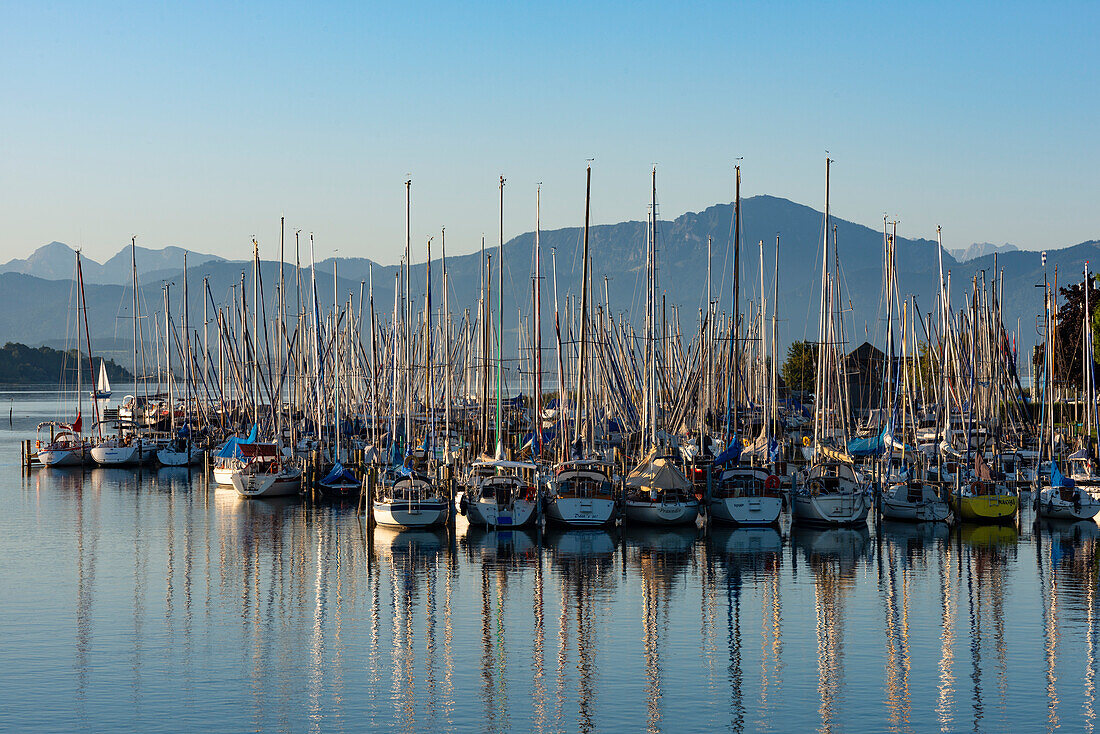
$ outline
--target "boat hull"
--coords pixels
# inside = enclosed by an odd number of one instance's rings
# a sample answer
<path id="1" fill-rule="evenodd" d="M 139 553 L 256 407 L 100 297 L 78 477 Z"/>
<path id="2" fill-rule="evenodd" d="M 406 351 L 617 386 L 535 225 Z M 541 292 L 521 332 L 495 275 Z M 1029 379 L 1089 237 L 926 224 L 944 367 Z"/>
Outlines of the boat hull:
<path id="1" fill-rule="evenodd" d="M 445 524 L 449 515 L 447 503 L 441 500 L 433 500 L 420 502 L 398 501 L 374 501 L 372 508 L 375 521 L 378 525 L 392 527 L 415 528 L 431 527 Z"/>
<path id="2" fill-rule="evenodd" d="M 710 501 L 708 508 L 711 518 L 720 522 L 738 525 L 753 526 L 763 526 L 772 525 L 778 522 L 782 511 L 783 501 L 781 497 L 769 496 L 742 496 L 738 497 L 715 498 Z"/>
<path id="3" fill-rule="evenodd" d="M 653 502 L 627 499 L 624 506 L 624 517 L 628 522 L 652 525 L 687 525 L 695 523 L 699 513 L 699 505 L 696 501 Z"/>
<path id="4" fill-rule="evenodd" d="M 502 506 L 490 501 L 479 500 L 467 503 L 467 518 L 470 523 L 487 527 L 521 527 L 531 523 L 535 515 L 536 503 L 528 500 L 516 500 L 509 505 Z"/>
<path id="5" fill-rule="evenodd" d="M 1087 492 L 1079 492 L 1085 498 L 1081 501 L 1076 503 L 1064 500 L 1060 495 L 1057 488 L 1047 487 L 1040 491 L 1038 499 L 1038 511 L 1041 516 L 1049 519 L 1074 521 L 1092 519 L 1100 510 L 1100 503 Z"/>
<path id="6" fill-rule="evenodd" d="M 613 499 L 589 498 L 563 498 L 551 497 L 547 504 L 546 513 L 548 520 L 572 527 L 598 527 L 608 524 L 614 519 L 616 504 Z"/>
<path id="7" fill-rule="evenodd" d="M 120 466 L 145 464 L 154 460 L 157 453 L 156 449 L 148 446 L 130 445 L 132 446 L 95 446 L 91 448 L 90 454 L 96 463 L 103 466 Z"/>
<path id="8" fill-rule="evenodd" d="M 55 467 L 79 465 L 83 463 L 83 451 L 80 449 L 58 449 L 54 450 L 46 449 L 40 449 L 37 453 L 37 457 L 40 463 L 44 466 L 55 466 Z"/>
<path id="9" fill-rule="evenodd" d="M 170 451 L 162 449 L 157 452 L 157 460 L 161 465 L 166 466 L 178 467 L 195 465 L 199 463 L 202 456 L 200 451 L 193 450 L 189 452 L 184 452 Z"/>
<path id="10" fill-rule="evenodd" d="M 870 502 L 865 492 L 856 491 L 842 493 L 818 495 L 795 493 L 793 497 L 792 514 L 795 521 L 810 524 L 828 526 L 849 526 L 865 523 L 869 512 Z"/>
<path id="11" fill-rule="evenodd" d="M 301 487 L 301 472 L 287 473 L 247 473 L 239 470 L 231 473 L 231 486 L 243 497 L 266 497 L 285 496 L 297 494 Z"/>
<path id="12" fill-rule="evenodd" d="M 1014 518 L 1018 510 L 1018 497 L 1010 495 L 983 495 L 979 496 L 953 496 L 950 501 L 953 508 L 962 520 L 967 522 L 990 523 L 1007 522 Z"/>

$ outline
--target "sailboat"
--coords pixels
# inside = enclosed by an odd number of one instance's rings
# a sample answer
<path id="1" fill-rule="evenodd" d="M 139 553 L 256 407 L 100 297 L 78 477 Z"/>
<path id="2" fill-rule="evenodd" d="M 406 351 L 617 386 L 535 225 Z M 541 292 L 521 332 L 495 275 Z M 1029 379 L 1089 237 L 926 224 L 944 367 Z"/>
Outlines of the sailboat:
<path id="1" fill-rule="evenodd" d="M 83 368 L 80 351 L 79 322 L 78 317 L 77 352 L 76 359 L 77 381 L 77 417 L 71 424 L 67 424 L 50 421 L 39 424 L 37 428 L 38 432 L 48 426 L 51 432 L 50 441 L 44 446 L 38 445 L 37 457 L 42 466 L 69 466 L 82 464 L 85 459 L 86 443 L 82 436 L 82 397 L 81 379 Z M 82 309 L 84 306 L 84 293 L 80 253 L 76 252 L 77 277 Z M 84 309 L 85 334 L 88 339 L 88 351 L 89 367 L 93 364 L 90 348 L 90 337 L 87 333 L 86 309 Z M 55 432 L 55 428 L 62 429 Z"/>
<path id="2" fill-rule="evenodd" d="M 951 517 L 951 510 L 946 501 L 940 496 L 936 485 L 927 481 L 924 469 L 924 456 L 906 443 L 908 422 L 907 417 L 915 418 L 910 386 L 915 383 L 906 372 L 895 376 L 894 337 L 894 310 L 897 285 L 896 272 L 896 221 L 891 235 L 884 232 L 885 254 L 885 297 L 887 308 L 887 345 L 883 408 L 886 416 L 886 427 L 878 438 L 857 440 L 849 444 L 849 453 L 856 453 L 857 446 L 864 445 L 881 457 L 880 464 L 884 478 L 881 491 L 880 511 L 885 519 L 915 522 L 946 521 Z M 907 299 L 902 306 L 901 323 L 901 364 L 904 371 L 914 366 L 908 356 L 909 312 Z M 902 441 L 895 440 L 895 417 L 900 407 Z M 899 380 L 901 385 L 900 406 L 895 404 L 895 384 Z"/>
<path id="3" fill-rule="evenodd" d="M 410 528 L 426 528 L 445 524 L 450 516 L 451 498 L 445 497 L 432 478 L 436 456 L 432 445 L 434 425 L 428 425 L 420 451 L 407 451 L 403 460 L 398 461 L 398 452 L 412 435 L 411 386 L 412 343 L 410 334 L 411 322 L 410 248 L 411 244 L 409 209 L 411 179 L 406 184 L 406 245 L 404 261 L 406 312 L 403 320 L 405 364 L 402 398 L 404 405 L 404 420 L 400 436 L 397 412 L 398 390 L 398 314 L 397 303 L 400 279 L 395 290 L 393 342 L 393 392 L 391 400 L 390 439 L 390 464 L 379 479 L 379 487 L 372 503 L 372 512 L 376 523 L 383 526 Z M 430 314 L 430 243 L 429 239 L 428 267 L 425 318 L 425 336 L 429 414 L 434 421 L 435 412 L 432 370 Z"/>
<path id="4" fill-rule="evenodd" d="M 1092 430 L 1096 423 L 1096 408 L 1095 391 L 1092 379 L 1092 368 L 1094 357 L 1090 319 L 1089 296 L 1090 276 L 1087 261 L 1084 273 L 1084 306 L 1082 358 L 1082 368 L 1086 384 L 1085 419 L 1085 446 L 1070 456 L 1073 465 L 1078 466 L 1077 473 L 1082 478 L 1081 487 L 1074 478 L 1064 476 L 1054 458 L 1053 446 L 1054 440 L 1052 420 L 1050 433 L 1051 459 L 1050 483 L 1042 488 L 1035 500 L 1039 514 L 1044 518 L 1075 521 L 1092 519 L 1100 510 L 1100 500 L 1092 495 L 1089 490 L 1096 485 L 1091 458 L 1092 452 Z M 1052 396 L 1053 373 L 1050 374 L 1047 393 Z"/>
<path id="5" fill-rule="evenodd" d="M 203 455 L 193 447 L 189 419 L 189 411 L 184 411 L 185 425 L 177 431 L 175 402 L 173 394 L 174 386 L 174 377 L 172 373 L 172 357 L 171 340 L 172 330 L 169 291 L 169 284 L 165 284 L 165 326 L 166 346 L 165 351 L 166 377 L 168 389 L 169 423 L 169 442 L 157 450 L 157 460 L 161 465 L 171 467 L 182 467 L 197 464 Z M 186 253 L 184 259 L 184 334 L 187 332 L 187 284 Z M 190 361 L 189 354 L 186 358 L 185 380 L 189 389 Z"/>
<path id="6" fill-rule="evenodd" d="M 774 411 L 763 410 L 762 420 L 763 432 L 758 443 L 762 457 L 771 463 L 771 468 L 751 461 L 744 461 L 743 444 L 739 436 L 734 435 L 728 446 L 713 462 L 719 474 L 708 499 L 708 515 L 716 521 L 746 526 L 767 526 L 777 524 L 783 509 L 780 477 L 773 473 L 775 464 L 772 450 L 773 436 L 778 430 Z M 739 317 L 739 264 L 736 260 L 740 255 L 740 166 L 736 167 L 734 294 L 734 321 Z M 727 398 L 727 435 L 737 429 L 734 424 L 737 404 L 740 400 L 740 385 L 735 392 L 731 384 Z M 760 326 L 762 337 L 765 320 L 763 297 L 763 242 L 760 246 L 761 301 Z M 774 376 L 764 388 L 765 404 L 775 401 Z M 778 310 L 778 239 L 777 241 L 775 281 L 772 286 L 775 294 L 773 308 Z M 773 346 L 777 335 L 773 319 Z M 771 369 L 775 369 L 775 361 L 773 357 Z"/>
<path id="7" fill-rule="evenodd" d="M 471 523 L 491 527 L 517 527 L 527 525 L 535 519 L 539 503 L 537 480 L 538 468 L 535 463 L 505 460 L 503 444 L 503 249 L 504 240 L 503 225 L 503 195 L 504 177 L 500 179 L 501 210 L 501 228 L 498 252 L 498 307 L 496 337 L 496 404 L 495 425 L 496 447 L 494 458 L 483 458 L 473 462 L 470 472 L 470 480 L 460 500 L 459 508 Z"/>
<path id="8" fill-rule="evenodd" d="M 656 167 L 652 174 L 652 197 L 647 242 L 646 340 L 644 390 L 644 445 L 650 447 L 647 456 L 625 479 L 624 516 L 628 521 L 659 525 L 693 524 L 699 515 L 699 502 L 695 495 L 694 486 L 677 464 L 678 453 L 658 443 L 657 416 L 657 353 L 654 335 L 656 318 L 657 268 L 657 230 Z"/>
<path id="9" fill-rule="evenodd" d="M 800 486 L 792 492 L 792 515 L 795 522 L 837 526 L 865 524 L 870 507 L 870 499 L 866 482 L 856 470 L 851 456 L 834 445 L 828 445 L 827 440 L 842 439 L 845 450 L 847 446 L 848 407 L 841 388 L 839 356 L 835 347 L 840 335 L 834 320 L 834 288 L 839 288 L 835 277 L 829 277 L 829 167 L 831 162 L 827 157 L 824 240 L 822 267 L 817 378 L 811 467 L 804 472 Z M 830 418 L 838 425 L 829 426 Z"/>
<path id="10" fill-rule="evenodd" d="M 574 406 L 574 437 L 570 449 L 572 454 L 553 467 L 546 507 L 547 519 L 566 525 L 576 527 L 598 527 L 610 523 L 616 516 L 617 502 L 610 475 L 611 464 L 597 456 L 592 444 L 593 412 L 586 376 L 590 368 L 587 362 L 587 347 L 589 340 L 588 306 L 590 261 L 589 256 L 589 233 L 591 166 L 587 166 L 587 175 L 583 247 L 579 350 L 578 363 L 578 384 Z M 564 453 L 566 443 L 563 439 L 560 444 Z"/>

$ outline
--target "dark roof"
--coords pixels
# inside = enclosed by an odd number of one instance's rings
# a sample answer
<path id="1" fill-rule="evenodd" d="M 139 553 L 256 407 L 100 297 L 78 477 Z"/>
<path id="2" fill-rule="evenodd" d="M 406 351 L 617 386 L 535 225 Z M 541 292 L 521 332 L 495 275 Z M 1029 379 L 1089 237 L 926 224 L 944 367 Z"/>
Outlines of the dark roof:
<path id="1" fill-rule="evenodd" d="M 858 347 L 846 356 L 846 361 L 856 361 L 860 363 L 864 363 L 877 360 L 880 361 L 884 359 L 884 353 L 872 345 L 868 342 L 865 342 Z"/>

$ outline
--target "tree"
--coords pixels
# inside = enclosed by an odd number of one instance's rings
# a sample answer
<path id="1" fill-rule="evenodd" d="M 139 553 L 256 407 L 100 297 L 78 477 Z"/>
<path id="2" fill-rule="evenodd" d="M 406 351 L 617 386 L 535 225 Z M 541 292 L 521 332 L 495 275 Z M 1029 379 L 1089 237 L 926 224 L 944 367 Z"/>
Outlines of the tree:
<path id="1" fill-rule="evenodd" d="M 1083 333 L 1085 289 L 1082 282 L 1067 287 L 1059 288 L 1060 295 L 1065 299 L 1058 309 L 1056 326 L 1055 375 L 1057 381 L 1079 384 L 1081 380 L 1082 356 L 1082 337 Z M 1097 308 L 1100 304 L 1100 290 L 1096 285 L 1096 275 L 1091 275 L 1088 292 L 1090 325 L 1096 324 Z"/>
<path id="2" fill-rule="evenodd" d="M 782 366 L 781 370 L 784 381 L 790 390 L 795 391 L 811 392 L 815 391 L 817 357 L 817 348 L 814 343 L 806 341 L 795 341 L 788 348 L 786 360 Z"/>

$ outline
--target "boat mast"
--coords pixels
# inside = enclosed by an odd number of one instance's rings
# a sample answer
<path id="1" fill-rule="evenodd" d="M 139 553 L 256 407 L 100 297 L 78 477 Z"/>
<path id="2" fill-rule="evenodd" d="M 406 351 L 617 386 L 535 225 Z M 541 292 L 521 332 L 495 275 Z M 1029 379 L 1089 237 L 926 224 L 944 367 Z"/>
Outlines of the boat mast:
<path id="1" fill-rule="evenodd" d="M 498 252 L 498 291 L 497 296 L 498 304 L 497 337 L 496 394 L 496 440 L 495 455 L 498 460 L 503 458 L 502 416 L 503 364 L 503 251 L 504 242 L 503 221 L 504 212 L 503 205 L 504 201 L 503 196 L 505 179 L 501 174 L 499 184 L 500 208 L 500 228 Z"/>
<path id="2" fill-rule="evenodd" d="M 824 391 L 825 381 L 824 377 L 827 335 L 826 330 L 826 312 L 829 286 L 828 268 L 829 234 L 829 177 L 831 160 L 826 157 L 826 172 L 823 251 L 821 285 L 821 299 L 819 321 L 819 334 L 818 357 L 816 369 L 814 436 L 814 445 L 815 453 L 822 436 Z"/>
<path id="3" fill-rule="evenodd" d="M 540 243 L 540 214 L 541 184 L 537 187 L 536 198 L 535 262 L 535 274 L 534 289 L 535 307 L 533 316 L 535 336 L 534 344 L 535 352 L 535 368 L 536 372 L 535 381 L 534 423 L 533 428 L 538 452 L 533 457 L 537 459 L 542 449 L 541 413 L 542 387 L 542 337 L 541 314 L 541 266 Z"/>
<path id="4" fill-rule="evenodd" d="M 591 165 L 586 166 L 586 189 L 583 240 L 581 302 L 580 323 L 580 343 L 578 352 L 578 373 L 577 416 L 575 422 L 575 437 L 578 441 L 583 439 L 583 445 L 587 449 L 589 444 L 588 437 L 589 432 L 587 424 L 591 417 L 587 410 L 587 401 L 585 373 L 585 363 L 587 355 L 587 317 L 588 305 L 589 233 Z M 582 418 L 586 424 L 582 434 Z"/>

